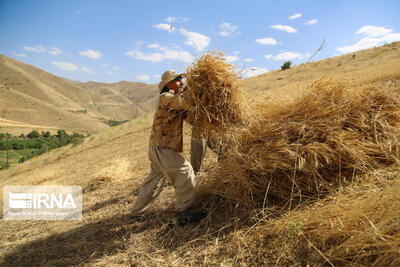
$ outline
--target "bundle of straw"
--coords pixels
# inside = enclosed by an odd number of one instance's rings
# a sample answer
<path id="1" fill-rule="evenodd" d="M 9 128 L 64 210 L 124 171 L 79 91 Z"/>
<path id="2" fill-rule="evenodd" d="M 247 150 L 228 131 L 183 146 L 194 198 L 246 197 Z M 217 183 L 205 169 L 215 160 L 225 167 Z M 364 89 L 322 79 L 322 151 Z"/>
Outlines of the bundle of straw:
<path id="1" fill-rule="evenodd" d="M 233 127 L 241 125 L 249 121 L 249 114 L 247 100 L 244 92 L 240 86 L 240 78 L 236 72 L 234 66 L 226 62 L 222 53 L 210 52 L 197 59 L 186 71 L 187 83 L 186 99 L 189 106 L 188 114 L 186 121 L 192 124 L 198 136 L 209 137 L 217 140 L 219 136 L 224 134 Z"/>
<path id="2" fill-rule="evenodd" d="M 304 197 L 316 198 L 353 179 L 355 173 L 364 172 L 396 162 L 399 150 L 400 130 L 400 98 L 393 91 L 372 84 L 360 85 L 346 80 L 322 79 L 313 83 L 302 97 L 292 102 L 261 105 L 258 110 L 262 115 L 258 123 L 239 134 L 236 144 L 231 144 L 230 151 L 219 165 L 213 181 L 209 185 L 213 191 L 226 197 L 235 199 L 243 203 L 251 203 L 275 199 L 287 201 Z"/>

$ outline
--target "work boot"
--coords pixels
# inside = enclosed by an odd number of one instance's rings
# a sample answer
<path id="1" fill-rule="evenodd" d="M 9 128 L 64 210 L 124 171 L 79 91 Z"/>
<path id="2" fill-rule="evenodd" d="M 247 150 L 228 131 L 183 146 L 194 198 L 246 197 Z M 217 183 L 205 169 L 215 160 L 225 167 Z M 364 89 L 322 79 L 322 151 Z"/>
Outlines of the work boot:
<path id="1" fill-rule="evenodd" d="M 172 219 L 169 223 L 169 227 L 173 227 L 177 225 L 179 226 L 183 226 L 189 223 L 199 222 L 199 221 L 207 216 L 207 213 L 205 209 L 193 208 L 189 208 L 184 211 L 180 212 L 177 212 L 177 213 L 176 217 Z"/>
<path id="2" fill-rule="evenodd" d="M 145 221 L 146 219 L 146 218 L 145 214 L 129 214 L 129 223 L 137 222 L 141 221 Z"/>

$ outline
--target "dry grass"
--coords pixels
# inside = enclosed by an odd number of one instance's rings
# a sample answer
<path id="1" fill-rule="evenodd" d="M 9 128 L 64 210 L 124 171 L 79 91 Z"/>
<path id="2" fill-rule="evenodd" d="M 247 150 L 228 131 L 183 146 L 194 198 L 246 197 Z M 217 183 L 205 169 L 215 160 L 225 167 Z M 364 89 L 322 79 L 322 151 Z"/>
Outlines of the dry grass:
<path id="1" fill-rule="evenodd" d="M 235 67 L 225 61 L 222 53 L 210 52 L 197 59 L 187 70 L 187 84 L 186 99 L 190 108 L 186 119 L 195 129 L 198 135 L 208 137 L 215 139 L 222 134 L 224 134 L 235 126 L 239 126 L 249 122 L 251 119 L 251 114 L 248 108 L 249 102 L 244 92 L 241 88 L 240 78 L 235 71 Z"/>
<path id="2" fill-rule="evenodd" d="M 399 193 L 400 183 L 397 176 L 399 170 L 398 167 L 391 170 L 376 172 L 362 177 L 363 182 L 349 187 L 331 195 L 327 198 L 310 205 L 304 205 L 295 210 L 274 218 L 276 211 L 270 207 L 258 210 L 253 217 L 254 225 L 241 229 L 232 234 L 232 239 L 230 239 L 228 252 L 234 255 L 234 251 L 241 251 L 234 260 L 250 265 L 257 263 L 280 266 L 309 264 L 313 266 L 398 266 L 400 262 L 400 211 L 397 207 L 400 203 Z M 376 183 L 377 176 L 384 183 Z"/>
<path id="3" fill-rule="evenodd" d="M 131 174 L 129 166 L 130 166 L 130 161 L 126 158 L 117 158 L 112 161 L 110 165 L 102 169 L 96 174 L 95 179 L 97 183 L 122 183 L 126 180 L 129 179 Z"/>
<path id="4" fill-rule="evenodd" d="M 400 100 L 398 92 L 380 85 L 372 84 L 360 84 L 354 81 L 335 79 L 322 79 L 314 82 L 298 100 L 265 104 L 257 106 L 262 116 L 257 123 L 250 128 L 242 130 L 219 167 L 214 179 L 210 186 L 217 194 L 251 205 L 260 205 L 267 198 L 291 203 L 295 199 L 297 204 L 303 197 L 317 199 L 342 185 L 351 182 L 354 174 L 368 171 L 395 163 L 398 159 L 400 131 Z"/>
<path id="5" fill-rule="evenodd" d="M 333 265 L 347 265 L 398 266 L 400 262 L 400 209 L 396 208 L 400 206 L 400 193 L 399 180 L 385 187 L 374 192 L 373 190 L 353 192 L 349 195 L 341 195 L 325 205 L 321 202 L 318 209 L 310 209 L 305 212 L 294 214 L 282 221 L 278 228 L 284 224 L 289 227 L 292 222 L 298 222 L 299 230 L 298 234 L 299 238 L 298 242 L 299 246 L 295 253 L 302 254 L 311 253 L 308 256 L 311 261 L 323 263 L 329 262 Z"/>

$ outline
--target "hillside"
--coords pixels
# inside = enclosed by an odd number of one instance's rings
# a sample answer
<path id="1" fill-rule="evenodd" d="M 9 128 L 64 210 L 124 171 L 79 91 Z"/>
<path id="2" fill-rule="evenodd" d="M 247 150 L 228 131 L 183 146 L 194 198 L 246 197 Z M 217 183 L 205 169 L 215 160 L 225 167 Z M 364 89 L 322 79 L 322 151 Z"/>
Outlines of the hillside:
<path id="1" fill-rule="evenodd" d="M 276 96 L 290 98 L 297 97 L 300 92 L 299 89 L 303 86 L 309 84 L 316 79 L 325 76 L 331 76 L 354 79 L 362 78 L 363 80 L 374 79 L 378 73 L 384 73 L 399 65 L 400 59 L 400 42 L 395 42 L 390 44 L 375 48 L 364 50 L 358 52 L 330 58 L 323 60 L 313 61 L 307 64 L 301 64 L 284 71 L 280 70 L 274 70 L 264 74 L 244 80 L 243 85 L 252 96 L 259 97 L 265 96 L 272 97 Z"/>
<path id="2" fill-rule="evenodd" d="M 131 119 L 144 113 L 147 113 L 153 110 L 156 103 L 156 96 L 158 92 L 157 85 L 152 85 L 139 82 L 132 82 L 123 81 L 116 83 L 101 83 L 97 82 L 75 83 L 82 88 L 86 89 L 92 95 L 93 103 L 87 106 L 91 110 L 95 110 L 100 113 L 104 114 L 117 120 Z M 120 108 L 115 108 L 115 103 L 119 103 Z"/>
<path id="3" fill-rule="evenodd" d="M 0 221 L 0 266 L 21 266 L 32 265 L 55 266 L 265 266 L 398 266 L 400 257 L 399 169 L 398 163 L 381 169 L 373 169 L 367 173 L 347 176 L 348 186 L 341 186 L 326 197 L 305 203 L 293 209 L 264 201 L 263 205 L 250 210 L 239 201 L 235 201 L 212 193 L 207 183 L 215 173 L 218 163 L 215 154 L 208 152 L 201 172 L 197 177 L 200 190 L 198 204 L 207 209 L 209 216 L 198 224 L 190 224 L 183 227 L 169 228 L 168 223 L 173 215 L 174 192 L 172 186 L 167 186 L 142 221 L 133 221 L 127 211 L 135 200 L 141 183 L 150 170 L 147 149 L 152 120 L 152 115 L 147 115 L 117 127 L 106 129 L 88 138 L 80 145 L 61 148 L 0 172 L 0 184 L 2 188 L 6 185 L 78 185 L 83 188 L 83 219 L 76 221 Z M 400 93 L 400 42 L 388 45 L 328 59 L 294 67 L 286 71 L 276 70 L 244 81 L 249 97 L 261 101 L 274 101 L 276 106 L 300 95 L 314 79 L 333 76 L 337 78 L 346 77 L 369 87 L 384 88 Z M 104 92 L 111 95 L 123 91 L 116 86 L 89 83 L 81 87 L 103 88 Z M 190 127 L 184 126 L 184 156 L 189 159 L 190 141 Z M 130 95 L 126 94 L 120 101 L 128 101 Z M 0 190 L 0 200 L 4 191 Z"/>
<path id="4" fill-rule="evenodd" d="M 0 131 L 3 132 L 7 131 L 14 134 L 27 133 L 34 129 L 40 131 L 46 129 L 64 129 L 72 131 L 91 132 L 95 132 L 108 127 L 108 126 L 100 122 L 96 119 L 90 117 L 85 114 L 70 112 L 75 109 L 67 109 L 61 108 L 53 104 L 25 94 L 18 91 L 7 85 L 0 84 L 0 112 L 1 120 L 7 120 L 9 124 L 0 123 Z"/>
<path id="5" fill-rule="evenodd" d="M 42 70 L 0 54 L 0 91 L 1 96 L 0 111 L 0 117 L 8 121 L 8 125 L 0 123 L 1 131 L 7 131 L 17 134 L 29 132 L 33 129 L 57 129 L 61 128 L 72 131 L 95 132 L 109 127 L 99 121 L 99 119 L 128 120 L 149 111 L 155 103 L 151 98 L 156 90 L 156 85 L 148 85 L 141 83 L 120 82 L 115 84 L 97 83 L 90 82 L 86 83 L 75 82 L 53 75 Z"/>

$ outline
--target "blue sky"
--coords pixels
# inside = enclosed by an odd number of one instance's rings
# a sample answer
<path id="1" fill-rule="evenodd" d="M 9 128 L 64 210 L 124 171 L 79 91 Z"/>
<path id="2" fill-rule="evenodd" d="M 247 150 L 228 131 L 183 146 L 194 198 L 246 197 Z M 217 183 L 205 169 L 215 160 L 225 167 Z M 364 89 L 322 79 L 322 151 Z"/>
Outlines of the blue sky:
<path id="1" fill-rule="evenodd" d="M 400 1 L 396 0 L 330 1 L 326 0 L 260 1 L 228 1 L 220 0 L 187 1 L 79 0 L 0 0 L 0 53 L 40 68 L 53 74 L 73 80 L 88 81 L 116 82 L 121 80 L 159 83 L 160 75 L 167 69 L 174 69 L 181 73 L 198 57 L 210 50 L 219 50 L 225 54 L 228 61 L 236 66 L 247 77 L 279 68 L 287 59 L 296 65 L 305 62 L 326 38 L 325 48 L 312 60 L 317 60 L 385 44 L 395 41 L 400 41 Z"/>

